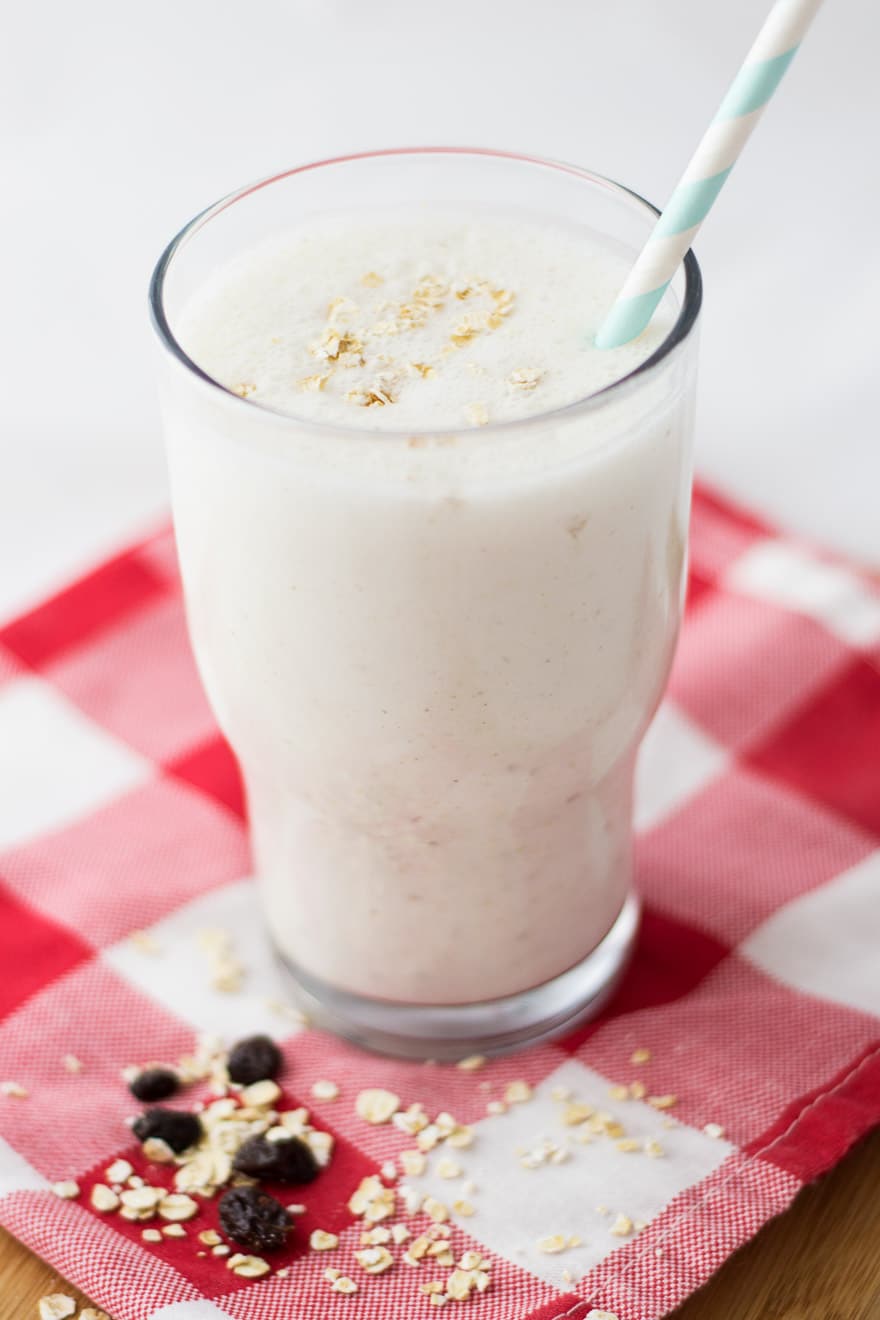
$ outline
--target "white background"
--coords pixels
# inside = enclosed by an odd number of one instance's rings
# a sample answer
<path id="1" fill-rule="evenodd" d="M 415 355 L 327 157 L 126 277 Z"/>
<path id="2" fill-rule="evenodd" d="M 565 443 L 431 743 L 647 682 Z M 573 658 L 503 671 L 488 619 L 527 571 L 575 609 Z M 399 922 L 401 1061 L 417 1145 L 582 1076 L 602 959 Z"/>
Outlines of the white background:
<path id="1" fill-rule="evenodd" d="M 149 4 L 101 0 L 51 0 L 7 6 L 0 49 L 0 236 L 3 256 L 0 306 L 0 615 L 7 615 L 164 515 L 166 492 L 144 297 L 151 266 L 167 238 L 202 205 L 245 181 L 313 157 L 382 145 L 451 142 L 520 149 L 568 159 L 618 178 L 662 204 L 767 10 L 768 0 L 253 0 L 154 0 Z M 880 42 L 880 9 L 869 0 L 829 0 L 697 242 L 707 284 L 698 439 L 698 471 L 725 490 L 788 525 L 880 566 L 880 445 L 877 422 L 880 285 L 877 47 Z"/>

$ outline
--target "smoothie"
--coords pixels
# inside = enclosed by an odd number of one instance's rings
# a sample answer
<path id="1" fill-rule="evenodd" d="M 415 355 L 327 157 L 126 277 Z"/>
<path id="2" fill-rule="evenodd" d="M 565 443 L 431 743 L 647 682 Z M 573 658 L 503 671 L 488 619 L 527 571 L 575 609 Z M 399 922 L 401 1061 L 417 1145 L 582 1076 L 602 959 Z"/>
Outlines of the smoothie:
<path id="1" fill-rule="evenodd" d="M 692 367 L 647 372 L 591 403 L 588 397 L 626 376 L 661 345 L 678 311 L 671 298 L 637 342 L 602 354 L 590 336 L 624 280 L 632 256 L 602 235 L 531 214 L 413 210 L 325 217 L 284 232 L 220 265 L 187 300 L 175 330 L 191 361 L 240 399 L 169 373 L 164 392 L 175 518 L 192 638 L 207 693 L 243 768 L 259 879 L 273 940 L 291 965 L 316 982 L 369 998 L 421 1005 L 464 1004 L 512 995 L 546 982 L 585 959 L 614 924 L 631 886 L 631 800 L 634 757 L 668 675 L 682 603 L 690 472 Z"/>

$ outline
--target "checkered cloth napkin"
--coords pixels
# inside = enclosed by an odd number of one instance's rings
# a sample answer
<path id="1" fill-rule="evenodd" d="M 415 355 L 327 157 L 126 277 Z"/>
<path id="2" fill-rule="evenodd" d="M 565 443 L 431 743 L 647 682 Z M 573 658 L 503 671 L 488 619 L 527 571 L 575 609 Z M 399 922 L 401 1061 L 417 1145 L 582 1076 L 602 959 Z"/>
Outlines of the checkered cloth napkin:
<path id="1" fill-rule="evenodd" d="M 454 1218 L 454 1253 L 476 1248 L 492 1262 L 490 1289 L 466 1304 L 486 1320 L 580 1320 L 596 1308 L 628 1320 L 653 1320 L 675 1306 L 880 1118 L 880 589 L 866 574 L 774 532 L 698 491 L 693 514 L 690 605 L 670 690 L 644 748 L 638 781 L 638 876 L 646 907 L 636 961 L 609 1010 L 572 1036 L 470 1071 L 381 1060 L 276 1015 L 276 983 L 253 895 L 238 775 L 200 691 L 187 642 L 171 534 L 165 532 L 101 567 L 0 633 L 0 1076 L 28 1092 L 0 1096 L 0 1221 L 119 1320 L 328 1320 L 410 1320 L 433 1309 L 417 1288 L 432 1272 L 399 1264 L 378 1278 L 364 1274 L 353 1258 L 362 1227 L 345 1206 L 356 1183 L 413 1142 L 393 1125 L 369 1126 L 354 1113 L 359 1089 L 379 1085 L 475 1127 L 474 1145 L 455 1153 L 475 1186 L 473 1218 Z M 286 1100 L 309 1106 L 315 1126 L 336 1134 L 332 1167 L 301 1195 L 309 1207 L 280 1261 L 288 1273 L 248 1282 L 197 1249 L 197 1231 L 216 1225 L 216 1202 L 208 1201 L 183 1238 L 145 1244 L 141 1227 L 91 1209 L 88 1190 L 117 1155 L 144 1164 L 122 1120 L 135 1107 L 119 1075 L 124 1064 L 181 1057 L 204 1030 L 232 1038 L 268 1030 L 284 1044 Z M 628 1153 L 606 1136 L 572 1146 L 569 1159 L 524 1170 L 516 1152 L 562 1136 L 562 1091 L 614 1114 L 642 1149 Z M 248 972 L 240 994 L 215 992 L 195 934 L 207 926 L 227 929 Z M 486 1105 L 517 1078 L 533 1085 L 533 1099 L 490 1117 Z M 322 1274 L 331 1263 L 360 1282 L 356 1295 L 333 1293 Z M 307 1250 L 315 1226 L 341 1235 L 333 1256 Z M 419 1185 L 448 1205 L 461 1191 L 430 1172 Z M 541 1252 L 537 1241 L 559 1233 L 582 1241 L 558 1254 Z M 59 1200 L 49 1184 L 70 1177 L 81 1184 L 78 1200 Z M 339 1083 L 339 1099 L 314 1100 L 310 1088 L 320 1078 Z M 645 1083 L 646 1099 L 613 1099 L 632 1081 Z M 673 1095 L 674 1109 L 654 1109 L 646 1098 Z M 621 1214 L 634 1225 L 623 1237 L 611 1232 Z M 77 1074 L 61 1062 L 70 1053 L 84 1064 Z M 644 1142 L 660 1145 L 663 1158 L 646 1155 Z"/>

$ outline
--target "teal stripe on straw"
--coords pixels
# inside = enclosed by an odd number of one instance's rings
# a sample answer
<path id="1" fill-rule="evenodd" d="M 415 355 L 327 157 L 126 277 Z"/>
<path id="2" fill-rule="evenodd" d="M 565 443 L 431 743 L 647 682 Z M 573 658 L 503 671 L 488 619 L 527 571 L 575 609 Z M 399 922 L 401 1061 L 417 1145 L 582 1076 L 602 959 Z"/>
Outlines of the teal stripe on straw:
<path id="1" fill-rule="evenodd" d="M 799 44 L 773 58 L 753 63 L 748 63 L 740 70 L 723 101 L 715 117 L 715 121 L 734 118 L 750 113 L 765 104 L 773 94 L 798 49 Z"/>
<path id="2" fill-rule="evenodd" d="M 709 177 L 681 183 L 674 192 L 655 227 L 652 238 L 676 234 L 702 222 L 712 206 L 732 169 L 732 165 Z"/>
<path id="3" fill-rule="evenodd" d="M 615 348 L 629 342 L 645 329 L 670 282 L 666 281 L 663 285 L 642 294 L 619 300 L 602 323 L 595 337 L 596 348 L 605 349 Z"/>

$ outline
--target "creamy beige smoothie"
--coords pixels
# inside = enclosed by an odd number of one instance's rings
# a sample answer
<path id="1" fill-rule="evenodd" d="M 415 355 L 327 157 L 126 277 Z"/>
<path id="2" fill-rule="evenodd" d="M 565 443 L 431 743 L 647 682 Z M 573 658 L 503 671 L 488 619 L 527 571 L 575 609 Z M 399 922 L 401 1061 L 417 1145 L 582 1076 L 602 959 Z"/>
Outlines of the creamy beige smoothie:
<path id="1" fill-rule="evenodd" d="M 681 610 L 689 491 L 693 366 L 648 370 L 604 397 L 588 398 L 631 372 L 660 346 L 678 312 L 671 299 L 638 342 L 604 354 L 592 347 L 592 332 L 622 283 L 632 256 L 600 234 L 524 212 L 413 209 L 306 221 L 224 263 L 190 296 L 175 327 L 179 344 L 196 365 L 240 399 L 170 371 L 163 389 L 175 517 L 192 637 L 207 693 L 243 768 L 260 885 L 273 938 L 293 967 L 321 983 L 363 996 L 418 1005 L 463 1004 L 509 996 L 557 977 L 589 955 L 615 923 L 631 885 L 631 796 L 634 755 L 666 681 Z"/>

